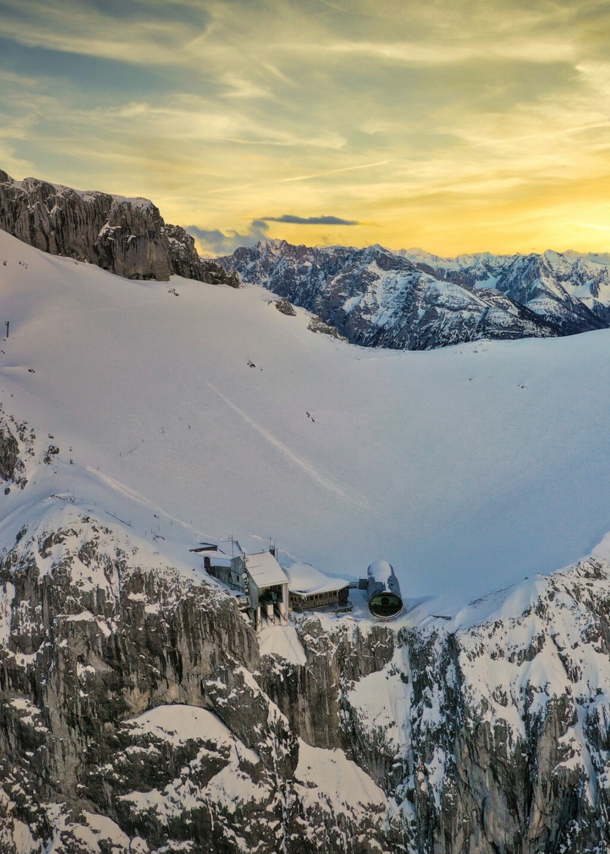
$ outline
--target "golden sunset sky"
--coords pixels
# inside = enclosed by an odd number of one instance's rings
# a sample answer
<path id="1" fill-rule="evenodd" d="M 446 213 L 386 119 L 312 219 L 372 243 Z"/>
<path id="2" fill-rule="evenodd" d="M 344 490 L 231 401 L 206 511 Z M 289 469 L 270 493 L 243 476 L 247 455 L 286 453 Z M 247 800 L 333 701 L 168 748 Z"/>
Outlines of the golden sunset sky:
<path id="1" fill-rule="evenodd" d="M 556 250 L 605 251 L 610 250 L 610 3 L 590 1 L 448 0 L 147 0 L 0 0 L 0 167 L 17 179 L 31 175 L 77 187 L 152 198 L 168 221 L 192 227 L 205 251 L 217 254 L 268 236 L 305 244 L 380 244 L 393 248 L 420 246 L 442 256 L 474 251 L 511 252 Z"/>

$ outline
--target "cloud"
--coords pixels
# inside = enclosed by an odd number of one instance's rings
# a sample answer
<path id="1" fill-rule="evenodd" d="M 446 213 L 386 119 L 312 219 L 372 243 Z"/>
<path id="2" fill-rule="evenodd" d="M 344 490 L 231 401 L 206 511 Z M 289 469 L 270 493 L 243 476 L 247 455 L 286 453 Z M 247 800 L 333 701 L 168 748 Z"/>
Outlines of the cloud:
<path id="1" fill-rule="evenodd" d="M 443 66 L 478 59 L 510 59 L 541 63 L 548 63 L 574 60 L 575 52 L 573 45 L 561 40 L 524 38 L 515 36 L 511 39 L 497 40 L 470 43 L 466 40 L 463 44 L 403 42 L 399 43 L 343 42 L 324 44 L 313 44 L 297 43 L 285 46 L 290 49 L 313 52 L 322 52 L 368 57 L 374 59 L 416 66 Z"/>
<path id="2" fill-rule="evenodd" d="M 269 227 L 263 220 L 253 220 L 245 233 L 241 234 L 235 230 L 229 230 L 226 234 L 217 229 L 210 230 L 202 229 L 196 226 L 187 227 L 187 232 L 193 236 L 199 244 L 201 249 L 206 253 L 216 255 L 230 254 L 240 247 L 248 247 L 256 245 L 259 241 L 267 239 Z"/>
<path id="3" fill-rule="evenodd" d="M 262 222 L 274 222 L 294 224 L 313 225 L 335 225 L 354 226 L 359 224 L 359 221 L 350 220 L 346 220 L 332 215 L 314 216 L 306 218 L 295 215 L 286 214 L 280 217 L 261 217 Z"/>
<path id="4" fill-rule="evenodd" d="M 610 7 L 599 0 L 477 0 L 308 0 L 303 4 L 279 0 L 69 0 L 0 0 L 0 166 L 17 178 L 32 174 L 65 184 L 154 199 L 168 222 L 199 223 L 190 230 L 203 253 L 228 253 L 276 234 L 316 244 L 334 240 L 356 221 L 307 213 L 333 210 L 360 215 L 358 228 L 349 233 L 358 245 L 378 242 L 395 247 L 418 243 L 441 255 L 484 249 L 511 252 L 573 243 L 584 250 L 607 248 L 608 231 L 574 225 L 608 223 L 606 203 L 610 189 Z M 304 215 L 257 216 L 265 211 L 304 211 Z"/>
<path id="5" fill-rule="evenodd" d="M 587 223 L 572 223 L 576 228 L 583 229 L 588 229 L 600 231 L 610 231 L 610 226 L 608 225 L 593 224 Z"/>

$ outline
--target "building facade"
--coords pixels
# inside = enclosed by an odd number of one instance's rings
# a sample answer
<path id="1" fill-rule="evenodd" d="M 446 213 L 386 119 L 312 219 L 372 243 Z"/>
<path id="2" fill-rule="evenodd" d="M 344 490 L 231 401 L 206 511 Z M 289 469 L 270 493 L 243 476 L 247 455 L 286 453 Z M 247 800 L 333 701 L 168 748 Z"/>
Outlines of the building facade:
<path id="1" fill-rule="evenodd" d="M 349 597 L 349 582 L 345 579 L 329 577 L 307 564 L 295 564 L 286 570 L 289 580 L 289 586 L 290 606 L 293 611 L 298 612 L 308 610 L 346 610 L 351 609 Z"/>

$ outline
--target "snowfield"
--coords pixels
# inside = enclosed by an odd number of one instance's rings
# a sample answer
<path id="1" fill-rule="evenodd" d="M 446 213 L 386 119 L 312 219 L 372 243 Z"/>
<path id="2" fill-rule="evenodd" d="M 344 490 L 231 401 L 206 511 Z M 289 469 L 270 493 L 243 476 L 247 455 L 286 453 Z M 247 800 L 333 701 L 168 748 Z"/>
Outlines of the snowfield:
<path id="1" fill-rule="evenodd" d="M 308 330 L 306 311 L 290 318 L 275 309 L 268 291 L 252 285 L 238 290 L 173 277 L 170 283 L 124 280 L 90 265 L 46 255 L 0 231 L 1 326 L 10 320 L 10 337 L 0 343 L 0 391 L 5 411 L 35 430 L 37 456 L 28 471 L 28 487 L 0 494 L 3 542 L 9 543 L 39 501 L 58 493 L 115 518 L 172 560 L 199 567 L 198 559 L 187 552 L 201 541 L 235 535 L 248 550 L 261 550 L 274 537 L 285 561 L 307 562 L 330 574 L 357 579 L 379 557 L 393 563 L 406 599 L 429 597 L 429 613 L 454 615 L 473 598 L 566 565 L 591 552 L 610 527 L 610 374 L 610 329 L 559 339 L 467 344 L 435 351 L 411 352 L 359 348 Z M 37 461 L 51 443 L 61 450 L 48 466 Z"/>

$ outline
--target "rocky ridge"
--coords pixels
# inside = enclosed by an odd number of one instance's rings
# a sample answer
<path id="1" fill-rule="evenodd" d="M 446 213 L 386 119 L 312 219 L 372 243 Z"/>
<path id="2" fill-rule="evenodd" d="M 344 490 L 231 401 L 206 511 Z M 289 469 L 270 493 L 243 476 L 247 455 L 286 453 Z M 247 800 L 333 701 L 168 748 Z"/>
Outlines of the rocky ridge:
<path id="1" fill-rule="evenodd" d="M 608 259 L 550 252 L 525 256 L 494 256 L 488 253 L 445 260 L 419 250 L 390 251 L 378 245 L 366 248 L 296 246 L 277 240 L 261 242 L 252 248 L 241 248 L 231 255 L 216 260 L 227 269 L 236 269 L 244 281 L 262 285 L 298 306 L 311 310 L 354 344 L 402 349 L 428 349 L 485 338 L 506 339 L 567 335 L 607 327 L 610 323 L 610 263 Z"/>
<path id="2" fill-rule="evenodd" d="M 55 255 L 62 255 L 97 265 L 117 275 L 132 279 L 147 279 L 167 280 L 174 274 L 201 281 L 239 285 L 237 277 L 214 263 L 198 256 L 193 238 L 182 228 L 165 223 L 157 207 L 149 200 L 142 198 L 128 198 L 95 191 L 83 192 L 34 178 L 27 178 L 19 183 L 0 169 L 0 228 L 32 246 Z"/>
<path id="3" fill-rule="evenodd" d="M 26 462 L 35 455 L 34 444 L 36 437 L 34 432 L 26 422 L 19 422 L 11 415 L 5 411 L 0 403 L 0 479 L 7 484 L 4 489 L 6 495 L 13 484 L 23 489 L 27 485 Z"/>
<path id="4" fill-rule="evenodd" d="M 610 564 L 595 557 L 547 577 L 540 576 L 472 604 L 449 622 L 417 619 L 417 609 L 398 623 L 383 626 L 350 616 L 299 615 L 291 631 L 305 663 L 277 652 L 261 653 L 260 638 L 242 616 L 233 597 L 194 565 L 169 563 L 160 550 L 113 521 L 110 525 L 73 497 L 49 496 L 5 548 L 0 563 L 0 848 L 4 854 L 39 852 L 258 852 L 266 854 L 374 852 L 518 854 L 606 852 L 610 842 Z"/>

